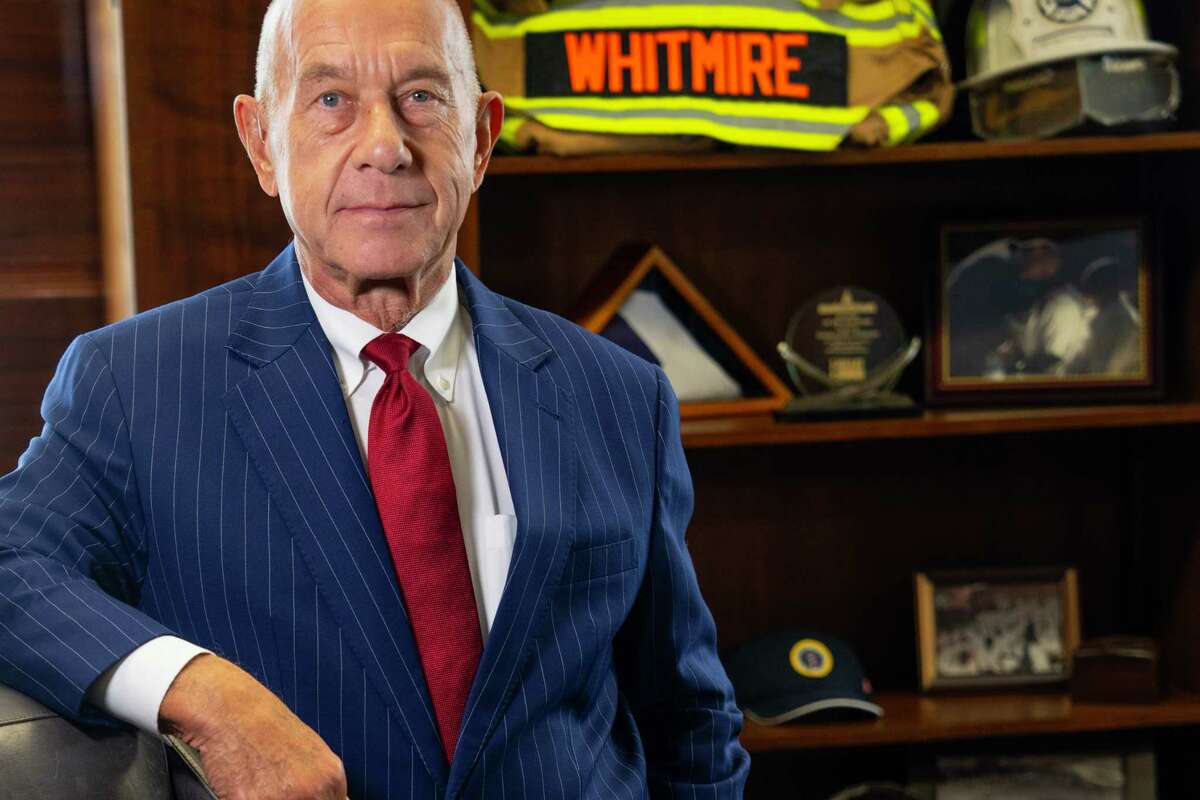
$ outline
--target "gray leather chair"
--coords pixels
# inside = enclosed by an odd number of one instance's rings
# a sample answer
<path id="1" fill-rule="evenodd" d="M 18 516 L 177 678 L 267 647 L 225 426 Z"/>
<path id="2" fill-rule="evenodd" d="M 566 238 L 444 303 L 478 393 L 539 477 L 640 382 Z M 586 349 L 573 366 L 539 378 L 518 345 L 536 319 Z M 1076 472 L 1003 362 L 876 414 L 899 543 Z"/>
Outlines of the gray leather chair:
<path id="1" fill-rule="evenodd" d="M 187 759 L 195 757 L 179 743 L 165 742 L 147 734 L 127 729 L 119 730 L 81 728 L 24 695 L 0 685 L 0 800 L 78 800 L 85 798 L 100 800 L 214 800 L 214 796 Z"/>

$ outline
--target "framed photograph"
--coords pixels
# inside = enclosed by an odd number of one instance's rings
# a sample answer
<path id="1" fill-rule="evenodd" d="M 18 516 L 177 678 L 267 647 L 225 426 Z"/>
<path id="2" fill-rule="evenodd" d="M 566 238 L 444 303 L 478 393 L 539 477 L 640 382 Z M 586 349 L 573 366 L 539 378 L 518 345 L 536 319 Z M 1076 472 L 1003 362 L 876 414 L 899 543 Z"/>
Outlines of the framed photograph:
<path id="1" fill-rule="evenodd" d="M 1046 401 L 1089 402 L 1151 398 L 1161 395 L 1161 321 L 1159 313 L 1158 274 L 1141 220 L 1122 220 L 947 226 L 942 230 L 941 257 L 931 308 L 927 368 L 927 402 L 937 405 L 1004 402 L 1033 403 Z"/>
<path id="2" fill-rule="evenodd" d="M 995 570 L 983 572 L 915 573 L 914 584 L 919 670 L 922 690 L 1027 685 L 1066 682 L 1073 652 L 1079 646 L 1080 632 L 1077 572 L 1072 568 L 1045 568 L 1032 570 Z"/>
<path id="3" fill-rule="evenodd" d="M 1025 752 L 997 752 L 973 754 L 940 755 L 916 767 L 908 788 L 917 796 L 937 800 L 998 800 L 1002 798 L 1054 798 L 1058 800 L 1152 800 L 1157 797 L 1156 757 L 1151 742 L 1125 751 L 1101 750 L 1029 753 Z"/>

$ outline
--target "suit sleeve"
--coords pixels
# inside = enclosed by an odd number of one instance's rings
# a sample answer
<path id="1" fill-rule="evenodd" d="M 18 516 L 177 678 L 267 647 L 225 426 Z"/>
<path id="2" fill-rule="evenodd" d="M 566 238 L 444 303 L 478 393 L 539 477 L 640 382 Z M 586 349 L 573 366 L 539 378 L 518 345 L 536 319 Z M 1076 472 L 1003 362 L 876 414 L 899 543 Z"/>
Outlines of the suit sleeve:
<path id="1" fill-rule="evenodd" d="M 109 667 L 141 645 L 170 631 L 135 608 L 148 561 L 126 416 L 105 354 L 86 337 L 79 337 L 66 352 L 41 404 L 45 426 L 20 458 L 16 470 L 0 479 L 0 681 L 34 698 L 68 718 L 87 723 L 112 723 L 84 700 L 89 686 Z"/>
<path id="2" fill-rule="evenodd" d="M 647 773 L 653 798 L 688 797 L 740 798 L 749 768 L 749 757 L 738 741 L 742 720 L 728 678 L 717 656 L 715 623 L 702 597 L 684 536 L 693 508 L 692 484 L 681 442 L 677 401 L 664 374 L 659 370 L 655 432 L 657 438 L 655 496 L 646 575 L 630 615 L 618 638 L 616 656 L 621 691 L 632 706 L 647 758 Z"/>

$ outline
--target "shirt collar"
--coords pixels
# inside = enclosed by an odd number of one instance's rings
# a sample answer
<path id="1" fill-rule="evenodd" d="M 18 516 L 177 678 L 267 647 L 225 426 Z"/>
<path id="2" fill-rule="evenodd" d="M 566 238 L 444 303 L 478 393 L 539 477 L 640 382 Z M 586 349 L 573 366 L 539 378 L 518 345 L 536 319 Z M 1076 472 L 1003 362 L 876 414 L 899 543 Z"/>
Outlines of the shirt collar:
<path id="1" fill-rule="evenodd" d="M 458 309 L 458 286 L 452 270 L 448 277 L 427 306 L 423 309 L 400 331 L 421 345 L 411 366 L 414 375 L 420 376 L 423 372 L 427 386 L 448 402 L 452 402 L 459 359 L 463 345 L 462 331 L 454 323 Z M 349 397 L 360 387 L 366 375 L 378 367 L 360 354 L 364 346 L 384 332 L 349 312 L 328 302 L 313 288 L 306 275 L 301 271 L 304 288 L 319 323 L 333 347 L 345 395 Z"/>

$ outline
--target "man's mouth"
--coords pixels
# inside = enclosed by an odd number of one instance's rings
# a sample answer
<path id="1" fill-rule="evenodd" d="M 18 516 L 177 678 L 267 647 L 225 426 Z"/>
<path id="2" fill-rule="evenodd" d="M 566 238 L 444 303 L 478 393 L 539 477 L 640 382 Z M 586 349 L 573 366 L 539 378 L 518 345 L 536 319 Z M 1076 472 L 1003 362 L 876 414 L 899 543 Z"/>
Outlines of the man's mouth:
<path id="1" fill-rule="evenodd" d="M 340 211 L 355 214 L 378 215 L 392 215 L 414 210 L 421 207 L 421 204 L 397 203 L 399 204 L 365 204 L 343 207 Z"/>

